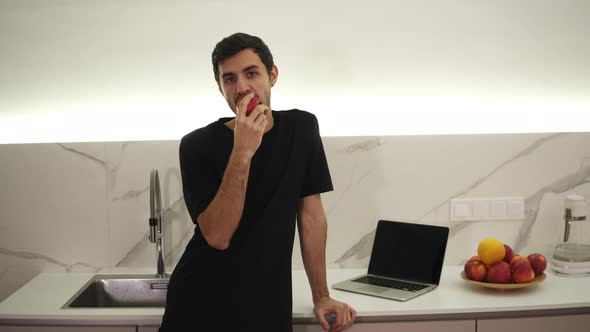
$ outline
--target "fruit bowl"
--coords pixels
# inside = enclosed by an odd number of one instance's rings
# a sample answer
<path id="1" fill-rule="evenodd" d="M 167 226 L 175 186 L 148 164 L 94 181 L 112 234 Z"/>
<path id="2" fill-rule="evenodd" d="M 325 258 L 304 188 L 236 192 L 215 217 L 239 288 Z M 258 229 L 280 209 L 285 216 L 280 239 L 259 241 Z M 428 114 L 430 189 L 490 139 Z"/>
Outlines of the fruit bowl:
<path id="1" fill-rule="evenodd" d="M 480 282 L 468 279 L 463 271 L 461 274 L 461 278 L 466 281 L 472 284 L 488 288 L 499 289 L 518 289 L 527 287 L 535 285 L 540 283 L 544 281 L 546 277 L 544 273 L 540 275 L 536 276 L 534 280 L 528 283 L 522 283 L 520 284 L 516 283 L 504 284 L 484 282 Z"/>

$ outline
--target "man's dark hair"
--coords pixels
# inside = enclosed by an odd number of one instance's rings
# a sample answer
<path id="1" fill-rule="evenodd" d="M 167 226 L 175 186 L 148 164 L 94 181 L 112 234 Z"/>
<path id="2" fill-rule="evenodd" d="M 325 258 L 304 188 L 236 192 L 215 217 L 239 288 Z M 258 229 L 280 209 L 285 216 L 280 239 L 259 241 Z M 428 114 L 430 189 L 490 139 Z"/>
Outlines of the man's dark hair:
<path id="1" fill-rule="evenodd" d="M 266 68 L 269 76 L 274 65 L 273 57 L 267 45 L 258 37 L 246 34 L 247 33 L 236 33 L 225 38 L 218 42 L 212 53 L 212 61 L 215 78 L 219 86 L 220 82 L 218 65 L 226 59 L 245 49 L 252 49 L 259 57 Z"/>

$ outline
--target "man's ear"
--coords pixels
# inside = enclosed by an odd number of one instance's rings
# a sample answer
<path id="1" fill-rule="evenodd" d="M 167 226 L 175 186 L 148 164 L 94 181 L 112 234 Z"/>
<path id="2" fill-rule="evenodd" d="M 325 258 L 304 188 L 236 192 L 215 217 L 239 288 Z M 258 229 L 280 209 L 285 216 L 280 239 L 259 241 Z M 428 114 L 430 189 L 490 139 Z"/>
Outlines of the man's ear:
<path id="1" fill-rule="evenodd" d="M 273 65 L 273 67 L 271 71 L 270 76 L 271 86 L 274 86 L 277 80 L 278 76 L 278 67 L 275 65 Z"/>

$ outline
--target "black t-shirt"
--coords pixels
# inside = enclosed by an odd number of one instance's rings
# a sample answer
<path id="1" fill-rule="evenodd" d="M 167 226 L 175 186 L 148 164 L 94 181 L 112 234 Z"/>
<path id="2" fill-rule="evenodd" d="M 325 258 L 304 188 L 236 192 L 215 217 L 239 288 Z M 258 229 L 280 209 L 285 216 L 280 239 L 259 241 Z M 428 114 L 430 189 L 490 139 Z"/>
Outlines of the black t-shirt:
<path id="1" fill-rule="evenodd" d="M 297 211 L 300 199 L 306 196 L 333 190 L 332 184 L 316 118 L 310 113 L 298 110 L 272 112 L 274 124 L 272 129 L 264 134 L 260 147 L 252 157 L 243 213 L 238 227 L 227 250 L 217 250 L 208 245 L 197 224 L 195 232 L 171 277 L 161 331 L 292 331 L 292 303 L 291 262 Z M 223 124 L 232 118 L 222 118 L 208 126 L 194 131 L 182 138 L 180 146 L 180 164 L 185 202 L 191 218 L 195 223 L 198 216 L 210 203 L 219 189 L 233 146 L 233 131 Z"/>

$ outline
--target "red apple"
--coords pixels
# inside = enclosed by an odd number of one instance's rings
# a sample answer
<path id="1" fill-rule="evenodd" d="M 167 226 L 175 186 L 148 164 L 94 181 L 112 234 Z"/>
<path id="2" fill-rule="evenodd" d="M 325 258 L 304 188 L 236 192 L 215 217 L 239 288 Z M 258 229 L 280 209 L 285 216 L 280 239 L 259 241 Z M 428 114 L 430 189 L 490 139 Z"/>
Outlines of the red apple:
<path id="1" fill-rule="evenodd" d="M 255 95 L 250 99 L 246 108 L 246 116 L 249 116 L 250 114 L 256 106 L 262 103 L 259 97 Z M 246 96 L 242 96 L 237 102 L 236 105 L 240 103 L 245 97 Z"/>
<path id="2" fill-rule="evenodd" d="M 527 258 L 523 256 L 517 255 L 512 258 L 509 265 L 511 269 L 515 266 L 515 264 L 519 262 L 524 261 L 530 264 L 530 263 Z"/>
<path id="3" fill-rule="evenodd" d="M 255 107 L 261 103 L 261 102 L 258 96 L 254 95 L 252 98 L 249 102 L 247 106 L 246 112 L 246 116 L 249 116 L 252 111 Z"/>
<path id="4" fill-rule="evenodd" d="M 487 269 L 484 263 L 478 259 L 471 259 L 464 265 L 464 271 L 467 278 L 471 280 L 477 281 L 481 281 L 485 279 L 487 274 Z"/>
<path id="5" fill-rule="evenodd" d="M 535 276 L 535 273 L 528 262 L 523 260 L 524 261 L 517 262 L 512 269 L 512 278 L 515 283 L 528 283 L 534 280 Z"/>
<path id="6" fill-rule="evenodd" d="M 512 248 L 509 246 L 505 244 L 504 243 L 505 251 L 505 255 L 503 259 L 506 263 L 510 263 L 510 261 L 515 255 Z"/>
<path id="7" fill-rule="evenodd" d="M 475 255 L 476 256 L 472 256 L 469 260 L 469 261 L 476 260 L 480 260 L 479 256 Z"/>
<path id="8" fill-rule="evenodd" d="M 534 253 L 527 256 L 527 257 L 533 270 L 536 276 L 537 275 L 541 275 L 544 271 L 546 269 L 547 263 L 546 259 L 542 254 L 538 253 Z"/>
<path id="9" fill-rule="evenodd" d="M 511 272 L 509 264 L 503 261 L 492 264 L 488 271 L 486 281 L 492 283 L 496 283 L 507 284 L 512 282 Z"/>

